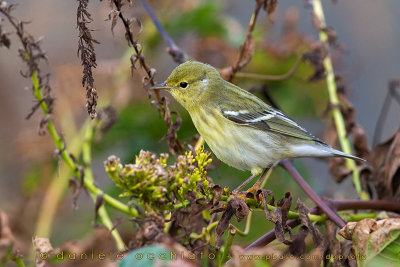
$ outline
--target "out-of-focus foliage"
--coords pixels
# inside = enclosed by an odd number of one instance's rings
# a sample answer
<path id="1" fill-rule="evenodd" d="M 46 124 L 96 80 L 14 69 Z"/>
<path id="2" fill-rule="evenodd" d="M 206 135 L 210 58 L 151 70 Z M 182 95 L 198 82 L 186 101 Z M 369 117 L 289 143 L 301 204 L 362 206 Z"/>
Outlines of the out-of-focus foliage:
<path id="1" fill-rule="evenodd" d="M 180 38 L 187 34 L 192 34 L 201 37 L 208 37 L 212 36 L 219 37 L 225 37 L 228 31 L 222 18 L 222 6 L 219 2 L 213 1 L 205 1 L 207 2 L 202 2 L 192 8 L 179 13 L 172 12 L 168 12 L 169 16 L 162 20 L 162 24 L 170 35 L 174 38 Z M 147 37 L 146 43 L 149 47 L 153 47 L 156 45 L 161 44 L 159 34 L 155 31 Z M 172 9 L 168 9 L 168 11 L 172 11 Z"/>
<path id="2" fill-rule="evenodd" d="M 164 23 L 166 29 L 172 36 L 179 37 L 183 35 L 181 34 L 193 33 L 201 37 L 212 36 L 222 36 L 228 32 L 224 25 L 221 14 L 222 12 L 222 7 L 220 3 L 215 1 L 207 1 L 200 4 L 193 9 L 187 12 L 184 12 L 175 17 L 172 18 Z"/>

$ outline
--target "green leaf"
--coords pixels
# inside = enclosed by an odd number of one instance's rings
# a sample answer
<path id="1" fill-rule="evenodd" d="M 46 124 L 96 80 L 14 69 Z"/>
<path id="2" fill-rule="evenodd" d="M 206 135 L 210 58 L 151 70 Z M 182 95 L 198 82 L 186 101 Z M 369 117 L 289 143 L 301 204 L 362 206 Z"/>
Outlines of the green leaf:
<path id="1" fill-rule="evenodd" d="M 400 266 L 400 229 L 391 230 L 385 227 L 381 227 L 376 231 L 371 234 L 368 240 L 367 246 L 366 257 L 366 266 Z"/>
<path id="2" fill-rule="evenodd" d="M 352 240 L 356 253 L 357 262 L 359 266 L 383 266 L 387 267 L 392 266 L 400 266 L 400 219 L 394 218 L 385 219 L 377 221 L 373 219 L 367 218 L 357 222 L 350 222 L 343 228 L 338 233 L 347 239 Z"/>

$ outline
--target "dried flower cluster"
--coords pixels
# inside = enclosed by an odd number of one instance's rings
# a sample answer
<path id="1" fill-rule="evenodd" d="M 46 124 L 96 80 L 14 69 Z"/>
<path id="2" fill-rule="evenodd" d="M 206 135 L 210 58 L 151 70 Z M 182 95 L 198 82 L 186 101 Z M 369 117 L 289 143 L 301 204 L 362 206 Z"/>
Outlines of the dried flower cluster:
<path id="1" fill-rule="evenodd" d="M 96 56 L 94 47 L 94 43 L 100 43 L 92 37 L 92 33 L 91 35 L 92 30 L 88 28 L 88 24 L 92 22 L 91 14 L 88 12 L 87 8 L 89 0 L 78 0 L 77 17 L 77 27 L 79 31 L 78 50 L 78 56 L 80 56 L 83 69 L 82 86 L 86 88 L 86 106 L 88 113 L 92 119 L 96 117 L 96 113 L 97 99 L 98 97 L 96 88 L 94 86 L 94 81 L 92 69 L 97 67 Z"/>
<path id="2" fill-rule="evenodd" d="M 202 148 L 196 152 L 196 156 L 193 156 L 191 152 L 178 156 L 176 163 L 171 166 L 167 166 L 168 154 L 162 154 L 158 157 L 152 152 L 143 151 L 137 156 L 134 164 L 127 164 L 123 166 L 120 162 L 120 159 L 114 156 L 109 157 L 105 164 L 106 171 L 117 186 L 123 190 L 122 196 L 127 196 L 135 198 L 138 202 L 144 206 L 148 205 L 155 211 L 160 213 L 167 209 L 171 209 L 174 204 L 183 204 L 193 193 L 196 199 L 204 198 L 210 201 L 213 199 L 212 183 L 207 176 L 206 167 L 211 161 L 209 152 L 204 152 Z"/>

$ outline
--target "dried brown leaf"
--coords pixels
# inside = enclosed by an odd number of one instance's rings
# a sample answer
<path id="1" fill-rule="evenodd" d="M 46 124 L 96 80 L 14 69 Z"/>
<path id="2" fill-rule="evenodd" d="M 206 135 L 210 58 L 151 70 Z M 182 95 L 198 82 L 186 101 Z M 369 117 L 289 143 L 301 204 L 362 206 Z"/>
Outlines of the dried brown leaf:
<path id="1" fill-rule="evenodd" d="M 15 241 L 11 228 L 10 228 L 8 216 L 2 211 L 0 209 L 0 259 L 1 261 L 12 247 Z"/>
<path id="2" fill-rule="evenodd" d="M 143 31 L 143 27 L 142 23 L 138 18 L 134 17 L 133 18 L 127 19 L 127 20 L 131 34 L 134 36 L 138 36 Z"/>
<path id="3" fill-rule="evenodd" d="M 263 8 L 267 13 L 267 15 L 271 15 L 269 14 L 273 13 L 277 6 L 278 2 L 278 0 L 263 0 Z"/>
<path id="4" fill-rule="evenodd" d="M 281 209 L 282 217 L 282 224 L 285 228 L 288 217 L 288 216 L 292 202 L 292 197 L 290 192 L 286 192 L 285 195 L 285 197 L 281 199 L 277 202 L 277 207 L 278 205 Z"/>
<path id="5" fill-rule="evenodd" d="M 362 255 L 366 255 L 369 244 L 373 247 L 370 247 L 376 252 L 381 250 L 386 243 L 391 231 L 395 230 L 400 231 L 400 219 L 396 218 L 392 218 L 380 220 L 376 221 L 376 220 L 370 218 L 366 218 L 358 222 L 350 222 L 338 232 L 344 239 L 352 240 L 354 245 L 358 251 Z"/>
<path id="6" fill-rule="evenodd" d="M 291 229 L 287 227 L 286 223 L 288 216 L 289 211 L 291 204 L 292 198 L 290 192 L 286 193 L 284 198 L 280 199 L 277 203 L 278 208 L 271 211 L 268 210 L 268 205 L 266 204 L 274 205 L 274 199 L 272 191 L 262 189 L 257 191 L 256 195 L 257 199 L 261 198 L 261 202 L 263 203 L 266 218 L 275 224 L 275 233 L 277 240 L 285 244 L 290 244 L 290 241 L 285 239 L 285 231 L 287 230 L 291 233 Z M 267 203 L 268 199 L 271 196 L 269 203 Z"/>
<path id="7" fill-rule="evenodd" d="M 9 33 L 5 32 L 2 31 L 2 28 L 0 23 L 0 47 L 4 46 L 8 48 L 10 48 L 11 44 L 11 42 L 9 38 L 8 37 Z M 0 22 L 1 24 L 1 19 Z"/>
<path id="8" fill-rule="evenodd" d="M 98 226 L 97 221 L 99 217 L 98 213 L 100 208 L 103 204 L 104 198 L 103 194 L 98 194 L 96 197 L 95 207 L 95 211 L 93 224 L 96 226 Z"/>
<path id="9" fill-rule="evenodd" d="M 212 188 L 212 189 L 214 193 L 213 202 L 212 202 L 214 207 L 218 202 L 224 192 L 224 190 L 221 186 L 217 185 L 214 185 Z"/>
<path id="10" fill-rule="evenodd" d="M 325 224 L 326 224 L 327 238 L 329 249 L 329 253 L 333 255 L 340 255 L 341 253 L 341 246 L 339 240 L 336 238 L 337 230 L 336 224 L 331 221 L 332 220 L 327 220 Z M 338 267 L 342 266 L 342 265 L 338 258 L 336 257 L 333 264 L 334 267 Z"/>
<path id="11" fill-rule="evenodd" d="M 74 209 L 77 209 L 78 205 L 77 204 L 77 200 L 80 193 L 81 188 L 79 184 L 80 184 L 77 178 L 75 177 L 73 177 L 69 179 L 69 188 L 71 191 L 72 192 L 73 204 Z"/>
<path id="12" fill-rule="evenodd" d="M 243 199 L 235 196 L 235 197 L 230 200 L 227 205 L 227 207 L 222 215 L 222 216 L 216 228 L 216 235 L 215 239 L 216 247 L 219 248 L 221 244 L 221 237 L 222 235 L 228 227 L 231 219 L 235 214 L 237 221 L 241 221 L 249 212 L 249 208 Z"/>
<path id="13" fill-rule="evenodd" d="M 106 21 L 112 20 L 111 21 L 111 31 L 114 36 L 114 29 L 117 23 L 118 17 L 120 13 L 120 11 L 113 9 L 112 9 L 108 15 L 108 19 Z"/>
<path id="14" fill-rule="evenodd" d="M 306 252 L 307 247 L 306 246 L 305 239 L 310 231 L 308 229 L 305 225 L 301 226 L 298 232 L 293 238 L 289 247 L 289 251 L 292 255 L 297 256 L 304 255 Z"/>
<path id="15" fill-rule="evenodd" d="M 343 158 L 333 158 L 329 160 L 328 168 L 330 173 L 336 181 L 337 182 L 339 183 L 343 181 L 346 177 L 352 173 L 352 171 L 346 167 L 346 160 Z"/>
<path id="16" fill-rule="evenodd" d="M 385 141 L 377 145 L 371 156 L 370 160 L 374 168 L 373 177 L 373 181 L 375 185 L 379 199 L 383 199 L 396 201 L 400 201 L 400 127 L 392 136 Z"/>
<path id="17" fill-rule="evenodd" d="M 357 124 L 356 123 L 352 129 L 352 141 L 356 155 L 357 156 L 368 160 L 371 152 L 370 149 L 368 145 L 368 140 L 366 134 L 364 130 L 360 125 Z"/>
<path id="18" fill-rule="evenodd" d="M 112 106 L 108 106 L 104 108 L 103 108 L 98 111 L 98 117 L 101 121 L 101 127 L 100 131 L 104 134 L 104 133 L 108 132 L 118 119 L 117 116 L 117 112 Z"/>
<path id="19" fill-rule="evenodd" d="M 307 61 L 313 66 L 314 70 L 314 74 L 309 78 L 309 81 L 317 81 L 321 79 L 325 78 L 325 68 L 323 64 L 323 59 L 327 56 L 327 52 L 326 48 L 324 44 L 320 42 L 319 42 L 315 44 L 314 45 L 313 50 L 304 54 L 303 53 L 302 60 Z"/>
<path id="20" fill-rule="evenodd" d="M 244 43 L 241 48 L 241 52 L 242 51 L 240 60 L 237 65 L 239 70 L 243 68 L 249 63 L 253 56 L 255 51 L 255 43 L 253 38 L 251 34 L 249 35 L 248 35 Z"/>
<path id="21" fill-rule="evenodd" d="M 33 242 L 33 246 L 35 250 L 35 266 L 38 267 L 42 267 L 47 266 L 47 259 L 54 257 L 56 255 L 61 252 L 61 249 L 57 248 L 53 248 L 48 238 L 46 238 L 34 237 L 32 241 Z M 45 257 L 42 256 L 45 255 Z"/>
<path id="22" fill-rule="evenodd" d="M 319 230 L 313 225 L 308 215 L 310 211 L 300 199 L 297 200 L 295 211 L 299 213 L 300 220 L 304 226 L 305 225 L 308 228 L 313 238 L 314 243 L 317 247 L 320 246 L 323 240 L 323 237 Z"/>
<path id="23" fill-rule="evenodd" d="M 133 218 L 132 220 L 139 224 L 139 229 L 135 235 L 131 243 L 131 248 L 137 248 L 152 244 L 162 243 L 171 238 L 171 237 L 164 232 L 164 227 L 165 223 L 164 218 L 153 213 L 148 215 L 145 219 L 141 219 Z"/>

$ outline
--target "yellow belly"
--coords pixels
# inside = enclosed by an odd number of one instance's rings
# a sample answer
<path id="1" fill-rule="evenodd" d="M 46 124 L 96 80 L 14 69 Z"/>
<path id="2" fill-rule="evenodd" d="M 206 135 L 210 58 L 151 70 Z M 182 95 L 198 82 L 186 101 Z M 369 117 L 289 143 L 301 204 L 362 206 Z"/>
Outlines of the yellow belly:
<path id="1" fill-rule="evenodd" d="M 254 172 L 258 171 L 263 168 L 269 167 L 274 163 L 282 158 L 281 151 L 281 145 L 275 142 L 280 139 L 273 140 L 270 134 L 250 127 L 237 124 L 228 120 L 218 113 L 212 115 L 206 114 L 203 110 L 191 115 L 195 126 L 200 134 L 207 143 L 213 152 L 220 160 L 229 165 L 238 169 L 245 170 L 250 170 Z"/>

